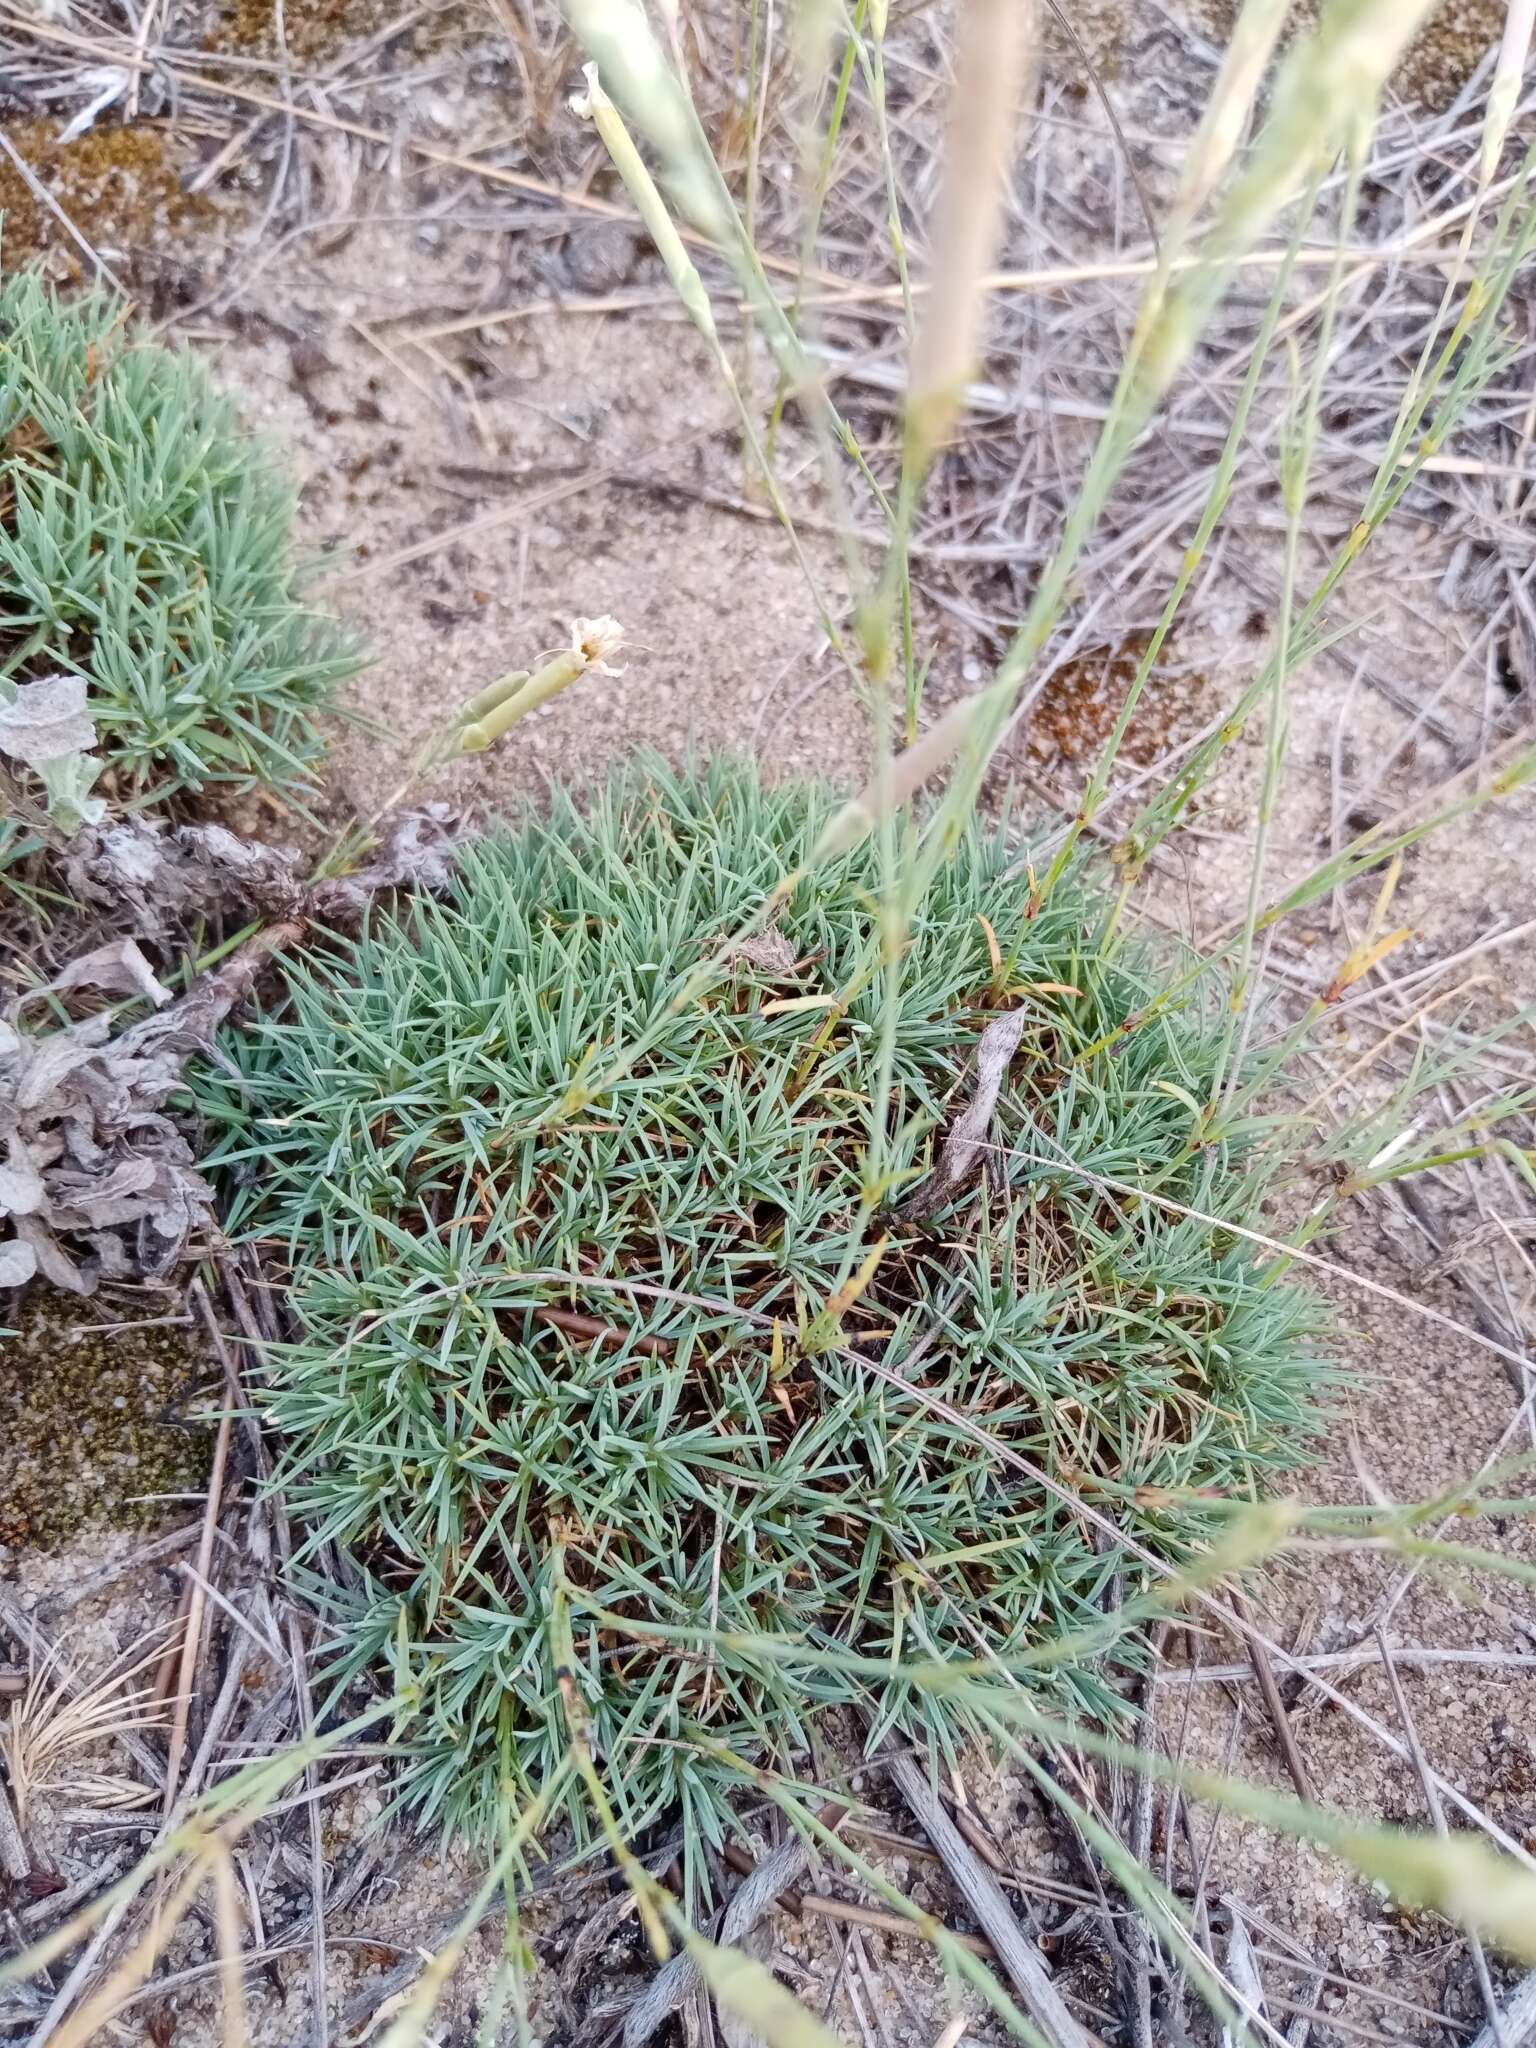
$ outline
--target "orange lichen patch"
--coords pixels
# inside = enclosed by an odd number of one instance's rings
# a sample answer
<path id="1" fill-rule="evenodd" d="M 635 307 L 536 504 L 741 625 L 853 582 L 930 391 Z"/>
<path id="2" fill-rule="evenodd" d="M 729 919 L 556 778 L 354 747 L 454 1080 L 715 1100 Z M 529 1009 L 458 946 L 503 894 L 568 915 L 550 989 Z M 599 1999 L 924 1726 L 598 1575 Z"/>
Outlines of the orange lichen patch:
<path id="1" fill-rule="evenodd" d="M 1134 635 L 1121 642 L 1092 649 L 1054 671 L 1031 710 L 1024 742 L 1024 757 L 1040 767 L 1093 763 L 1110 736 L 1149 642 L 1146 635 Z M 1197 729 L 1206 716 L 1204 677 L 1172 662 L 1153 666 L 1121 745 L 1120 758 L 1136 766 L 1148 766 Z"/>
<path id="2" fill-rule="evenodd" d="M 167 128 L 147 121 L 125 126 L 103 121 L 70 143 L 60 143 L 61 122 L 30 118 L 7 125 L 8 139 L 37 181 L 92 246 L 107 249 L 141 249 L 212 214 L 210 201 L 184 191 Z M 8 156 L 0 159 L 0 212 L 3 216 L 4 255 L 9 266 L 42 255 L 55 275 L 68 281 L 85 275 L 88 263 L 55 212 L 40 200 Z"/>
<path id="3" fill-rule="evenodd" d="M 1508 0 L 1442 0 L 1421 29 L 1393 82 L 1404 97 L 1435 110 L 1448 106 L 1492 45 L 1501 38 Z"/>
<path id="4" fill-rule="evenodd" d="M 384 24 L 379 0 L 305 0 L 305 5 L 284 7 L 283 38 L 290 60 L 301 66 L 314 65 L 338 54 L 346 43 Z M 243 50 L 276 51 L 278 41 L 273 0 L 230 0 L 220 10 L 218 26 L 205 41 L 210 50 L 222 45 Z"/>
<path id="5" fill-rule="evenodd" d="M 283 11 L 282 44 L 291 63 L 302 70 L 322 66 L 342 54 L 349 44 L 370 37 L 399 19 L 402 10 L 387 0 L 295 0 L 286 0 Z M 212 29 L 203 42 L 210 53 L 222 48 L 276 55 L 279 47 L 274 0 L 221 0 Z M 464 34 L 470 11 L 453 4 L 439 5 L 425 22 L 413 24 L 401 40 L 420 50 Z"/>
<path id="6" fill-rule="evenodd" d="M 1440 0 L 1420 29 L 1392 80 L 1393 90 L 1414 104 L 1436 111 L 1448 106 L 1495 41 L 1501 36 L 1508 0 Z M 1191 12 L 1203 27 L 1222 39 L 1230 31 L 1238 10 L 1236 0 L 1196 0 Z M 1316 25 L 1318 0 L 1300 0 L 1291 13 L 1298 32 Z"/>

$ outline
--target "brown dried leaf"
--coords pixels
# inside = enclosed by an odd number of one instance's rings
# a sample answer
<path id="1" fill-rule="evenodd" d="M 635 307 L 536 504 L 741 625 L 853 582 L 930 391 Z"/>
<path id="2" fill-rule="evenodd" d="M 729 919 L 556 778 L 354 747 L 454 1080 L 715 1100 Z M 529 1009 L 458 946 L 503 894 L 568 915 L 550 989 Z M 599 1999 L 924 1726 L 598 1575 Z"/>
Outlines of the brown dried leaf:
<path id="1" fill-rule="evenodd" d="M 270 927 L 193 985 L 183 997 L 111 1038 L 109 1018 L 95 1016 L 35 1038 L 16 1027 L 17 1007 L 0 1041 L 0 1138 L 6 1149 L 5 1190 L 20 1198 L 8 1204 L 15 1238 L 0 1249 L 0 1271 L 21 1273 L 28 1262 L 56 1285 L 81 1295 L 92 1293 L 102 1276 L 161 1275 L 177 1262 L 190 1236 L 212 1217 L 213 1191 L 197 1170 L 190 1145 L 161 1107 L 179 1086 L 186 1059 L 206 1045 L 235 1004 L 247 993 L 266 958 L 300 933 L 293 923 Z M 59 982 L 91 980 L 118 971 L 108 962 L 83 975 L 78 962 Z"/>
<path id="2" fill-rule="evenodd" d="M 950 1132 L 934 1169 L 897 1212 L 906 1221 L 926 1221 L 952 1200 L 969 1181 L 982 1151 L 1002 1081 L 1020 1040 L 1026 1013 L 1022 1007 L 997 1015 L 983 1033 L 976 1050 L 974 1091 L 971 1101 Z"/>
<path id="3" fill-rule="evenodd" d="M 714 957 L 722 967 L 744 967 L 769 979 L 785 979 L 792 973 L 797 963 L 796 951 L 786 936 L 776 928 L 731 940 Z"/>
<path id="4" fill-rule="evenodd" d="M 95 730 L 88 712 L 85 680 L 77 676 L 63 674 L 16 685 L 14 698 L 8 703 L 0 702 L 0 752 L 36 770 L 61 758 L 90 751 L 96 744 Z"/>
<path id="5" fill-rule="evenodd" d="M 301 877 L 302 857 L 292 849 L 248 841 L 217 825 L 189 825 L 172 830 L 146 819 L 125 819 L 77 834 L 66 852 L 65 869 L 70 886 L 82 900 L 130 912 L 137 930 L 152 937 L 163 937 L 190 916 L 238 904 L 283 921 L 304 918 L 330 924 L 356 918 L 378 891 L 409 886 L 437 892 L 448 884 L 462 837 L 456 815 L 445 805 L 431 805 L 401 815 L 372 861 L 354 874 L 306 884 Z"/>
<path id="6" fill-rule="evenodd" d="M 85 986 L 92 986 L 110 993 L 143 996 L 158 1007 L 171 1000 L 171 992 L 158 981 L 146 957 L 133 939 L 125 938 L 105 944 L 74 960 L 50 985 L 52 992 L 61 993 Z"/>
<path id="7" fill-rule="evenodd" d="M 171 829 L 146 818 L 126 818 L 77 833 L 65 852 L 65 874 L 77 899 L 128 914 L 137 933 L 160 940 L 191 917 L 241 903 L 285 918 L 293 913 L 302 892 L 297 853 L 246 841 L 216 824 Z"/>
<path id="8" fill-rule="evenodd" d="M 318 881 L 304 893 L 303 914 L 326 924 L 359 918 L 375 894 L 397 888 L 418 888 L 434 893 L 448 887 L 463 836 L 458 815 L 447 805 L 436 803 L 400 815 L 371 863 L 350 875 Z"/>

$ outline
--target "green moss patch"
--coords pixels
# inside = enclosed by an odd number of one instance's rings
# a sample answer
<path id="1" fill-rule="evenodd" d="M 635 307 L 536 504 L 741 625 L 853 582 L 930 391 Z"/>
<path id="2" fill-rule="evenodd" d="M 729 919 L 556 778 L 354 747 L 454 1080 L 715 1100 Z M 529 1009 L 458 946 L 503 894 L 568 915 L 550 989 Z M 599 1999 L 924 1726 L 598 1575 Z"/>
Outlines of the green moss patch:
<path id="1" fill-rule="evenodd" d="M 184 1420 L 184 1407 L 205 1367 L 179 1326 L 76 1332 L 103 1309 L 40 1287 L 29 1291 L 0 1343 L 0 1442 L 4 1447 L 4 1485 L 0 1489 L 0 1544 L 51 1548 L 88 1526 L 133 1526 L 165 1513 L 164 1502 L 144 1497 L 202 1491 L 208 1480 L 211 1433 Z"/>

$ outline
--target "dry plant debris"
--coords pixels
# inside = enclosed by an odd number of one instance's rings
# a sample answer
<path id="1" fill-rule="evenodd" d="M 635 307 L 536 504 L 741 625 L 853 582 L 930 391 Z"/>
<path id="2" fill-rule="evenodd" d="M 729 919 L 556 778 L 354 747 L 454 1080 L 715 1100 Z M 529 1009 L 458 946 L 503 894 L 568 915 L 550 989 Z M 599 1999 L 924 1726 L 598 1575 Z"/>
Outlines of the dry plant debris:
<path id="1" fill-rule="evenodd" d="M 77 958 L 50 981 L 26 990 L 0 1019 L 0 1214 L 10 1232 L 0 1243 L 0 1286 L 18 1286 L 39 1272 L 56 1287 L 90 1295 L 103 1279 L 164 1278 L 179 1266 L 192 1239 L 212 1223 L 213 1191 L 196 1167 L 189 1137 L 167 1105 L 182 1093 L 184 1068 L 252 989 L 267 960 L 317 925 L 356 922 L 381 890 L 445 887 L 459 846 L 455 820 L 440 806 L 400 814 L 373 858 L 350 874 L 305 881 L 299 855 L 248 843 L 217 825 L 167 829 L 155 819 L 84 828 L 65 852 L 64 870 L 81 903 L 143 910 L 143 930 L 164 944 L 191 920 L 243 904 L 267 919 L 221 964 L 208 968 L 174 1001 L 134 939 L 115 940 Z M 116 1029 L 109 1008 L 72 1021 L 60 999 L 86 988 L 149 1001 L 157 1012 Z"/>
<path id="2" fill-rule="evenodd" d="M 55 1286 L 80 1294 L 94 1293 L 102 1278 L 163 1277 L 178 1265 L 194 1232 L 211 1219 L 212 1189 L 195 1167 L 193 1146 L 166 1104 L 181 1091 L 184 1064 L 246 993 L 272 944 L 290 935 L 277 926 L 201 978 L 177 1001 L 157 982 L 134 941 L 118 941 L 78 960 L 58 978 L 15 1002 L 0 1026 L 0 1135 L 7 1155 L 0 1171 L 0 1210 L 11 1232 L 0 1245 L 0 1284 L 17 1287 L 38 1272 Z M 84 987 L 142 996 L 167 1007 L 113 1034 L 114 1014 L 105 1008 L 79 1021 L 60 1020 L 57 998 Z"/>

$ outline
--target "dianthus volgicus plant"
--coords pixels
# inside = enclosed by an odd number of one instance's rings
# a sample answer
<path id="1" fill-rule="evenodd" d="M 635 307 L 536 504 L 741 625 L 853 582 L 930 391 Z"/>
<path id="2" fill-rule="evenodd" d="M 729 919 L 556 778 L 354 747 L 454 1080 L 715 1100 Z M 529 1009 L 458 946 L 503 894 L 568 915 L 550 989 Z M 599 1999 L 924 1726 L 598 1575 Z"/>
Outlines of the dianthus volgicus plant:
<path id="1" fill-rule="evenodd" d="M 453 1828 L 489 1836 L 567 1757 L 571 1726 L 560 1682 L 580 1688 L 594 1749 L 626 1833 L 680 1806 L 690 1858 L 727 1818 L 719 1753 L 778 1761 L 803 1750 L 827 1708 L 858 1709 L 869 1741 L 893 1729 L 943 1755 L 972 1730 L 963 1709 L 901 1678 L 910 1660 L 1027 1656 L 1088 1628 L 1100 1654 L 1041 1659 L 1031 1679 L 1071 1713 L 1109 1715 L 1132 1633 L 1106 1652 L 1111 1589 L 1134 1595 L 1144 1570 L 1006 1460 L 1002 1446 L 1101 1507 L 1145 1550 L 1178 1559 L 1300 1452 L 1327 1357 L 1313 1303 L 1258 1264 L 1248 1239 L 1275 1170 L 1253 1124 L 1203 1143 L 1199 1111 L 1222 1070 L 1222 1021 L 1174 1006 L 1124 1035 L 1165 985 L 1166 962 L 1116 931 L 1108 897 L 1076 867 L 1044 902 L 995 836 L 966 832 L 909 925 L 890 1070 L 889 1194 L 872 1204 L 864 1174 L 886 994 L 867 970 L 879 867 L 868 841 L 830 862 L 812 857 L 832 811 L 823 795 L 720 764 L 695 775 L 652 767 L 466 852 L 450 898 L 410 903 L 286 966 L 287 1000 L 228 1043 L 239 1072 L 202 1084 L 233 1225 L 287 1257 L 299 1330 L 259 1395 L 282 1449 L 276 1483 L 307 1543 L 309 1591 L 333 1612 L 337 1678 L 385 1665 L 413 1709 L 401 1729 L 406 1797 Z M 915 1199 L 971 1095 L 980 1035 L 1014 1011 L 1022 1021 L 989 1123 L 985 1170 L 937 1208 Z M 865 1663 L 779 1673 L 748 1647 L 770 1635 L 861 1653 Z M 331 1542 L 359 1560 L 355 1591 L 313 1569 Z M 767 898 L 777 920 L 728 944 Z M 556 1668 L 569 1615 L 576 1668 Z"/>
<path id="2" fill-rule="evenodd" d="M 39 689 L 38 712 L 83 682 L 86 743 L 98 792 L 132 805 L 215 784 L 296 792 L 309 782 L 320 742 L 314 719 L 336 681 L 359 665 L 337 628 L 305 608 L 296 592 L 292 492 L 198 367 L 186 355 L 130 339 L 124 307 L 99 298 L 61 303 L 37 277 L 22 272 L 0 283 L 0 708 Z M 51 768 L 63 760 L 38 718 L 18 719 L 31 738 L 7 750 L 29 766 Z"/>

